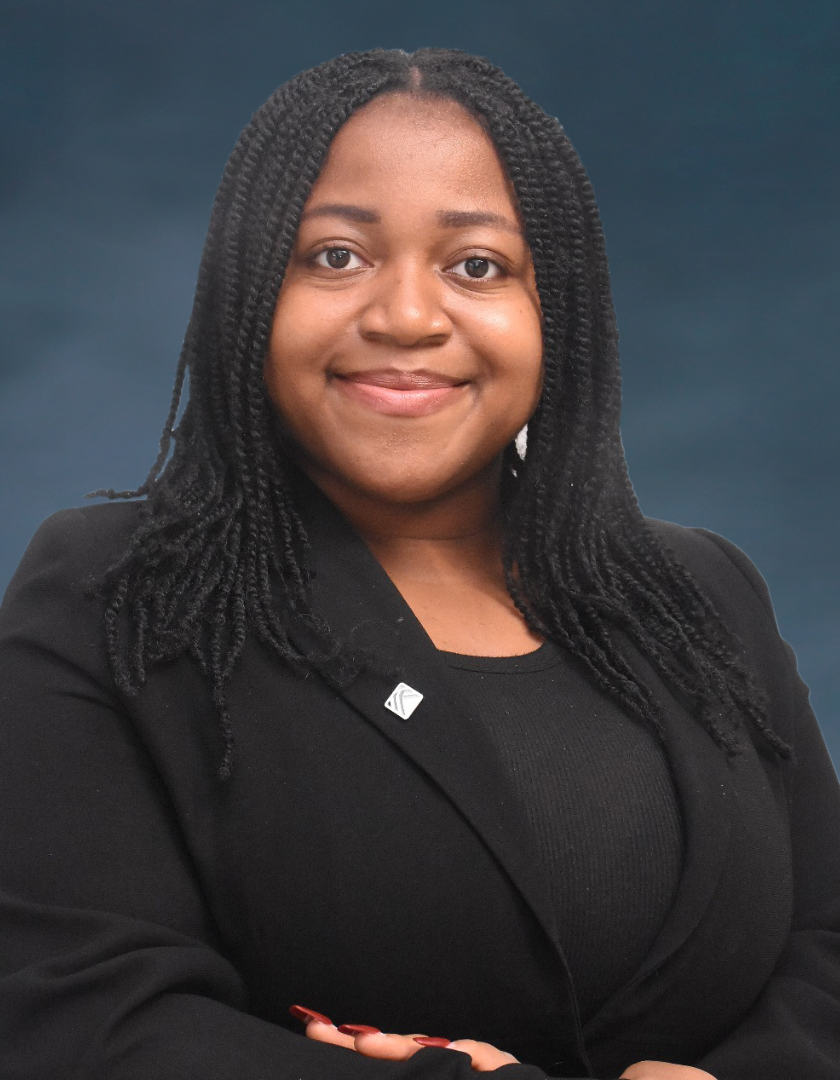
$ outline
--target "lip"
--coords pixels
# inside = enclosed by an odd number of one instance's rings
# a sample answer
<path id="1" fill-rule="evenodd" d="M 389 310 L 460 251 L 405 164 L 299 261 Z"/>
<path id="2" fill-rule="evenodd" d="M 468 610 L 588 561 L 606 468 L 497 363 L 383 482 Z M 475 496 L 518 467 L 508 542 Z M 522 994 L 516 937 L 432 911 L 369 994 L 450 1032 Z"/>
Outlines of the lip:
<path id="1" fill-rule="evenodd" d="M 442 373 L 422 369 L 411 371 L 388 368 L 334 374 L 332 381 L 339 391 L 350 400 L 383 415 L 406 417 L 418 417 L 430 415 L 439 411 L 460 398 L 468 384 L 465 380 Z"/>

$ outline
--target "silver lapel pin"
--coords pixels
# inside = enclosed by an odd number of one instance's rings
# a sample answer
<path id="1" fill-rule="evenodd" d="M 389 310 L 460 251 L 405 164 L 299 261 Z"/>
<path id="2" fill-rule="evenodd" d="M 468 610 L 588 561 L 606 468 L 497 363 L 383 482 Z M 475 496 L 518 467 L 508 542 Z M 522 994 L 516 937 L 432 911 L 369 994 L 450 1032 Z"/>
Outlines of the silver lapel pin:
<path id="1" fill-rule="evenodd" d="M 423 694 L 401 681 L 385 702 L 385 707 L 402 719 L 408 719 L 423 699 Z"/>

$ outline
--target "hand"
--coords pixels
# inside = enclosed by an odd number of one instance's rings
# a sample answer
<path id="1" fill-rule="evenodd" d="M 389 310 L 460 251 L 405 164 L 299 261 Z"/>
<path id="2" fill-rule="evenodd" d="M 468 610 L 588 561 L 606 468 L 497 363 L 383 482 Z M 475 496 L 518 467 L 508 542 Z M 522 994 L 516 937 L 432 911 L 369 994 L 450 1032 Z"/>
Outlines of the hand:
<path id="1" fill-rule="evenodd" d="M 620 1080 L 717 1080 L 712 1075 L 705 1071 L 693 1067 L 658 1061 L 640 1061 L 626 1068 L 621 1075 Z"/>
<path id="2" fill-rule="evenodd" d="M 386 1034 L 371 1026 L 346 1024 L 336 1027 L 327 1016 L 293 1005 L 290 1011 L 292 1015 L 306 1023 L 306 1037 L 315 1040 L 345 1047 L 372 1058 L 396 1061 L 406 1060 L 428 1045 L 435 1045 L 466 1054 L 471 1057 L 472 1067 L 475 1071 L 492 1071 L 506 1064 L 519 1063 L 516 1058 L 488 1043 L 471 1040 L 450 1041 L 443 1038 L 432 1038 L 418 1034 L 408 1035 Z"/>

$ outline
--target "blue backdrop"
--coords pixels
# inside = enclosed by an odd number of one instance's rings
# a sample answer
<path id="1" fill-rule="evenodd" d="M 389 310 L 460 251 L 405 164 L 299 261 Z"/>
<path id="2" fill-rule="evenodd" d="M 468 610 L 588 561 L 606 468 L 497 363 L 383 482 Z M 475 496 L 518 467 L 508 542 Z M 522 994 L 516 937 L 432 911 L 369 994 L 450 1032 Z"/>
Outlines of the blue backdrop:
<path id="1" fill-rule="evenodd" d="M 746 550 L 768 579 L 783 634 L 793 644 L 836 761 L 840 761 L 840 561 L 838 297 L 838 136 L 840 7 L 835 0 L 633 0 L 465 0 L 404 5 L 390 0 L 202 0 L 23 0 L 2 5 L 3 163 L 0 217 L 3 346 L 0 362 L 0 521 L 0 588 L 4 587 L 30 535 L 43 517 L 99 486 L 132 487 L 141 480 L 156 451 L 214 189 L 236 136 L 258 103 L 295 72 L 341 52 L 372 47 L 452 46 L 487 55 L 564 124 L 591 173 L 604 217 L 621 332 L 625 383 L 624 437 L 632 477 L 647 514 L 720 531 Z"/>

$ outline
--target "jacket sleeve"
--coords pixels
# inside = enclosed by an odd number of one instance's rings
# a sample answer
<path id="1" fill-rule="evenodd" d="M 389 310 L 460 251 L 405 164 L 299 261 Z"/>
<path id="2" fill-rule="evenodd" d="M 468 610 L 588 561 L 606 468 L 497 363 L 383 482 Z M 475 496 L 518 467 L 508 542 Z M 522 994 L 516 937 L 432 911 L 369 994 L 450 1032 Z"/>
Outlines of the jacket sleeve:
<path id="1" fill-rule="evenodd" d="M 798 676 L 794 654 L 787 644 L 780 642 L 780 657 L 786 690 L 785 712 L 791 724 L 788 730 L 780 732 L 792 743 L 796 761 L 788 770 L 787 798 L 793 860 L 794 910 L 787 945 L 769 982 L 749 1013 L 718 1046 L 694 1064 L 722 1080 L 835 1080 L 840 1074 L 840 786 L 808 699 L 808 689 Z M 775 622 L 766 585 L 754 566 L 738 548 L 719 537 L 706 533 L 742 572 L 759 597 L 774 628 Z"/>
<path id="2" fill-rule="evenodd" d="M 0 608 L 0 1074 L 6 1080 L 193 1080 L 468 1080 L 474 1075 L 467 1056 L 438 1048 L 423 1049 L 405 1064 L 373 1061 L 346 1049 L 320 1044 L 249 1013 L 247 988 L 218 938 L 198 875 L 164 787 L 113 685 L 104 653 L 101 603 L 91 597 L 88 586 L 92 572 L 108 564 L 102 537 L 127 508 L 101 506 L 54 515 L 36 534 Z M 523 1064 L 503 1068 L 509 1080 L 541 1080 L 542 1070 Z"/>

